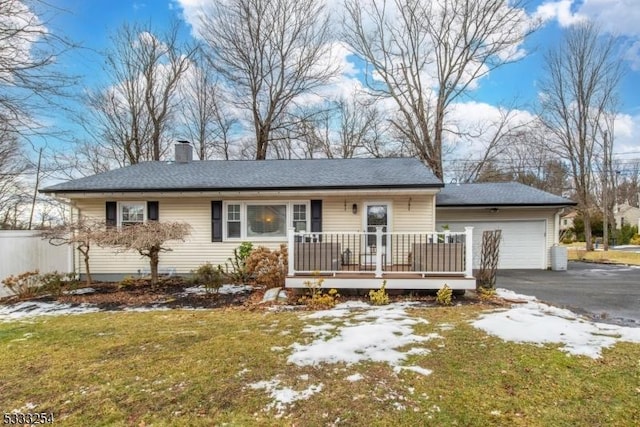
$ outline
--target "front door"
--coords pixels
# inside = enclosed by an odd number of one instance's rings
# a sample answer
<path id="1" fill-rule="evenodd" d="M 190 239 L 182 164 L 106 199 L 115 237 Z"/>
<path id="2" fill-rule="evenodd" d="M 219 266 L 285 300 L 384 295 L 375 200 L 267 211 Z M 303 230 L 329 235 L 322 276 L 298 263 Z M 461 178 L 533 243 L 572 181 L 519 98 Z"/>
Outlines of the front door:
<path id="1" fill-rule="evenodd" d="M 364 222 L 365 220 L 364 228 L 367 232 L 373 234 L 367 234 L 365 241 L 366 264 L 375 263 L 375 255 L 378 250 L 382 251 L 383 256 L 386 256 L 388 249 L 386 234 L 382 236 L 382 248 L 377 247 L 376 235 L 375 235 L 377 227 L 382 227 L 383 234 L 389 230 L 390 204 L 388 203 L 365 203 Z M 384 258 L 382 263 L 385 263 Z"/>

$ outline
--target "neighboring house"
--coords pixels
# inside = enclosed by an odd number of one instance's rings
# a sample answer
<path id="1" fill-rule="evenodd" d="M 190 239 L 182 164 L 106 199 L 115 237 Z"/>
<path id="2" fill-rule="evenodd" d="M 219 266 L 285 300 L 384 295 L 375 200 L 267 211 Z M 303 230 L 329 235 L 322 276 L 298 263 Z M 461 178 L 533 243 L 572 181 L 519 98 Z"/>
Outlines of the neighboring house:
<path id="1" fill-rule="evenodd" d="M 614 216 L 615 220 L 616 228 L 619 229 L 624 225 L 640 226 L 640 208 L 632 206 L 627 202 L 616 206 Z"/>
<path id="2" fill-rule="evenodd" d="M 564 232 L 564 231 L 572 229 L 574 225 L 574 221 L 575 219 L 578 215 L 577 211 L 574 210 L 560 217 L 560 232 Z"/>
<path id="3" fill-rule="evenodd" d="M 192 232 L 185 242 L 173 242 L 172 251 L 161 255 L 161 268 L 173 268 L 179 273 L 188 273 L 204 263 L 224 264 L 242 241 L 274 248 L 285 242 L 289 247 L 287 287 L 302 287 L 316 271 L 324 276 L 326 287 L 378 288 L 385 278 L 389 288 L 439 288 L 445 283 L 455 289 L 474 289 L 472 270 L 478 258 L 478 230 L 492 227 L 504 229 L 504 242 L 511 242 L 512 233 L 526 232 L 520 239 L 541 252 L 540 263 L 530 264 L 531 251 L 521 250 L 516 255 L 524 266 L 546 268 L 549 263 L 549 248 L 554 242 L 550 236 L 540 243 L 540 233 L 555 237 L 558 209 L 573 202 L 518 184 L 483 184 L 448 186 L 436 198 L 444 186 L 419 160 L 409 158 L 236 161 L 193 161 L 190 144 L 176 144 L 176 161 L 147 162 L 51 186 L 41 191 L 71 202 L 75 214 L 100 218 L 118 226 L 149 220 L 184 221 L 192 224 Z M 136 256 L 93 247 L 91 255 L 92 274 L 99 279 L 111 279 L 137 273 L 147 268 L 145 261 Z M 502 252 L 504 259 L 513 259 L 511 243 Z M 437 224 L 451 225 L 451 232 L 436 231 Z M 518 261 L 508 261 L 503 267 L 519 267 Z M 75 260 L 76 270 L 82 274 L 81 262 Z M 465 230 L 464 226 L 476 226 L 477 231 Z"/>

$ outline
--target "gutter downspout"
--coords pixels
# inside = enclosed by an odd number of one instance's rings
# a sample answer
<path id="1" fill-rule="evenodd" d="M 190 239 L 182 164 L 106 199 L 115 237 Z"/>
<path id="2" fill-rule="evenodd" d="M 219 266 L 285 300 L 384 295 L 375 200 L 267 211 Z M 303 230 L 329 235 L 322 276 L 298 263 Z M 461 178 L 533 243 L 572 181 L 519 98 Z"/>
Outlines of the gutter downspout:
<path id="1" fill-rule="evenodd" d="M 554 238 L 553 245 L 557 246 L 560 242 L 559 243 L 560 223 L 560 215 L 564 208 L 562 209 L 557 210 L 554 216 Z"/>

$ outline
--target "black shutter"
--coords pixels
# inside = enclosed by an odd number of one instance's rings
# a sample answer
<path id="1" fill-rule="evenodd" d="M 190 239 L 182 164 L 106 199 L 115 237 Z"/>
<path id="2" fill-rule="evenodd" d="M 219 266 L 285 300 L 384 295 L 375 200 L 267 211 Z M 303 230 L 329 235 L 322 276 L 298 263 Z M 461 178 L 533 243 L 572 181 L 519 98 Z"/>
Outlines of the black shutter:
<path id="1" fill-rule="evenodd" d="M 222 242 L 223 238 L 222 225 L 222 201 L 212 201 L 211 204 L 212 226 L 212 242 Z"/>
<path id="2" fill-rule="evenodd" d="M 322 200 L 310 200 L 311 220 L 311 232 L 322 232 Z"/>
<path id="3" fill-rule="evenodd" d="M 105 204 L 105 222 L 108 227 L 115 227 L 117 224 L 117 202 L 113 201 L 107 201 Z"/>
<path id="4" fill-rule="evenodd" d="M 157 201 L 148 201 L 147 204 L 147 219 L 150 220 L 155 221 L 159 221 L 159 202 Z"/>

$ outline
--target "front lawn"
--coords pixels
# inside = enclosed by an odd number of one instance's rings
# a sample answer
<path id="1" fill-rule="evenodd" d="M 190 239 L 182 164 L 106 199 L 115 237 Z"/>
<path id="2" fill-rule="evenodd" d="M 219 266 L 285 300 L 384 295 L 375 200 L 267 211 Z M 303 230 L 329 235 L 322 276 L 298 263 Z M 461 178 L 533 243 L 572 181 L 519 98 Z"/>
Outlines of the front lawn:
<path id="1" fill-rule="evenodd" d="M 523 426 L 594 425 L 640 425 L 640 344 L 620 343 L 603 351 L 600 359 L 569 355 L 554 345 L 543 346 L 505 342 L 476 328 L 470 323 L 493 306 L 466 305 L 447 308 L 406 306 L 379 311 L 355 311 L 349 314 L 233 309 L 96 313 L 36 318 L 0 323 L 0 411 L 53 412 L 57 424 L 68 426 L 107 425 L 147 426 L 152 425 L 201 426 L 220 425 L 347 425 L 351 426 L 402 425 L 519 425 Z M 357 343 L 373 335 L 380 335 L 377 346 L 357 347 Z M 384 346 L 395 340 L 405 344 L 395 350 Z"/>

